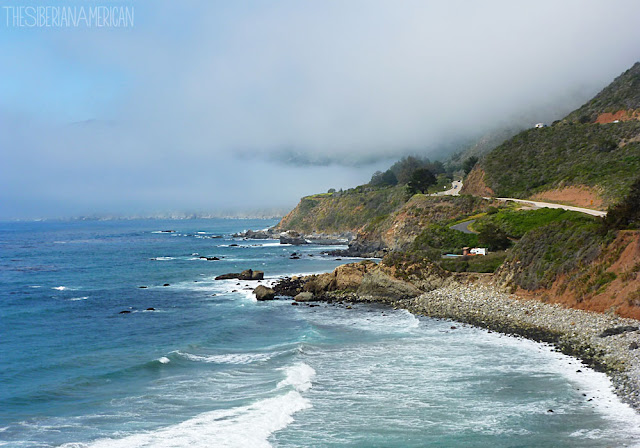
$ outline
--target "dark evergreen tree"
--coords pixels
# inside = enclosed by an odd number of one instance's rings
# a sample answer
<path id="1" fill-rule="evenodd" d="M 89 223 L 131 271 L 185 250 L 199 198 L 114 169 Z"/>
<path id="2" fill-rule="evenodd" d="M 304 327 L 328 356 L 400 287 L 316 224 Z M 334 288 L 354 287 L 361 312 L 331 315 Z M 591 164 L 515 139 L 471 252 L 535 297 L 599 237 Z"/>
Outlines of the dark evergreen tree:
<path id="1" fill-rule="evenodd" d="M 504 231 L 497 226 L 491 223 L 487 223 L 481 230 L 478 236 L 478 242 L 480 246 L 488 247 L 492 251 L 503 250 L 510 246 L 510 241 Z"/>
<path id="2" fill-rule="evenodd" d="M 418 168 L 412 173 L 408 185 L 410 194 L 422 193 L 426 193 L 429 187 L 436 184 L 437 180 L 433 173 L 425 168 Z"/>
<path id="3" fill-rule="evenodd" d="M 374 173 L 369 184 L 376 187 L 393 186 L 398 184 L 398 181 L 394 173 L 390 169 L 384 172 L 378 171 Z"/>

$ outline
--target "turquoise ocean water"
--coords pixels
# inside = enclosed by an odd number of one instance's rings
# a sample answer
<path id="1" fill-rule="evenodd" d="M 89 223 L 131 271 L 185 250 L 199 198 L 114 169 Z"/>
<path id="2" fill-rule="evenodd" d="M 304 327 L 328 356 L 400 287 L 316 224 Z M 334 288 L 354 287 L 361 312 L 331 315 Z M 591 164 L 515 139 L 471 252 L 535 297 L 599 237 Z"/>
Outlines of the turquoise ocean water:
<path id="1" fill-rule="evenodd" d="M 0 223 L 0 446 L 17 447 L 452 447 L 611 447 L 640 445 L 640 418 L 612 395 L 607 378 L 542 345 L 449 322 L 434 320 L 375 306 L 291 306 L 290 299 L 256 303 L 251 293 L 257 282 L 212 279 L 217 275 L 249 268 L 263 270 L 269 279 L 292 274 L 329 271 L 343 262 L 322 255 L 323 246 L 290 247 L 271 240 L 235 240 L 229 235 L 240 230 L 265 228 L 276 222 L 265 220 L 112 221 Z M 198 256 L 218 256 L 220 261 L 204 261 Z M 289 259 L 293 251 L 303 254 L 300 260 Z"/>

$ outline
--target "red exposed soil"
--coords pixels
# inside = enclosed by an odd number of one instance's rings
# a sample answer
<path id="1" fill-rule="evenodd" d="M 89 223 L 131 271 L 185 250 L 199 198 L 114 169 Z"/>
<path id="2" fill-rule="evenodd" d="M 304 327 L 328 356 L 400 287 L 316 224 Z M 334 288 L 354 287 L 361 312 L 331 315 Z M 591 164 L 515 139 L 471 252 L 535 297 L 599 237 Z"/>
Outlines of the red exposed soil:
<path id="1" fill-rule="evenodd" d="M 586 186 L 572 186 L 543 192 L 534 195 L 529 199 L 544 202 L 554 202 L 574 206 L 598 210 L 605 210 L 606 208 L 597 190 Z"/>
<path id="2" fill-rule="evenodd" d="M 640 319 L 640 231 L 621 231 L 616 240 L 607 247 L 600 256 L 588 269 L 587 274 L 591 274 L 573 281 L 564 276 L 557 279 L 550 289 L 541 289 L 534 291 L 526 291 L 520 289 L 515 293 L 523 298 L 541 300 L 547 302 L 561 304 L 568 307 L 603 313 L 612 312 L 623 317 Z M 595 291 L 584 293 L 583 283 L 603 274 L 611 273 L 615 275 L 614 279 L 600 287 Z"/>
<path id="3" fill-rule="evenodd" d="M 617 120 L 619 121 L 623 121 L 640 120 L 640 112 L 637 110 L 621 110 L 614 113 L 603 113 L 598 116 L 595 122 L 599 124 L 604 124 L 611 123 Z"/>
<path id="4" fill-rule="evenodd" d="M 494 191 L 486 185 L 485 180 L 485 173 L 483 170 L 476 166 L 471 171 L 466 178 L 464 182 L 461 194 L 468 194 L 485 197 L 490 197 L 495 195 Z"/>

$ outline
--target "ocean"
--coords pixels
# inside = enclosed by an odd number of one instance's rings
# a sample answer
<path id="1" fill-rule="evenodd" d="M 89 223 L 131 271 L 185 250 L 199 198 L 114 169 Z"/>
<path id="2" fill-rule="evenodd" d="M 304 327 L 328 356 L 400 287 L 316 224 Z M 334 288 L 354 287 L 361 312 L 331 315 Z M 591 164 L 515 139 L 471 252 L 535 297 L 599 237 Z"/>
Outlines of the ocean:
<path id="1" fill-rule="evenodd" d="M 291 306 L 291 300 L 256 302 L 251 292 L 257 281 L 213 280 L 216 275 L 250 269 L 265 271 L 266 283 L 280 276 L 328 271 L 345 262 L 322 254 L 329 247 L 280 245 L 278 241 L 233 239 L 232 232 L 270 227 L 275 220 L 146 220 L 0 223 L 0 447 L 579 447 L 640 446 L 640 417 L 613 394 L 607 377 L 544 345 L 452 322 L 413 316 L 405 311 L 370 305 Z M 291 252 L 297 252 L 301 259 L 290 259 Z M 199 256 L 221 258 L 211 262 Z"/>

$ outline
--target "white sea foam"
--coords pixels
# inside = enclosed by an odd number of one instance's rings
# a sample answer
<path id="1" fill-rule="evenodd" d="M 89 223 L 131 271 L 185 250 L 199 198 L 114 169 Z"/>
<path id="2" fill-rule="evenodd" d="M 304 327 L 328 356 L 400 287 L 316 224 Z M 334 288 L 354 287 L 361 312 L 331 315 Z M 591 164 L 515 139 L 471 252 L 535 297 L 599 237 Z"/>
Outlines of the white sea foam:
<path id="1" fill-rule="evenodd" d="M 28 287 L 32 288 L 41 288 L 41 286 L 39 285 L 32 285 Z"/>
<path id="2" fill-rule="evenodd" d="M 314 369 L 305 363 L 300 363 L 280 369 L 286 372 L 286 377 L 277 384 L 278 388 L 283 388 L 289 386 L 293 386 L 294 389 L 300 392 L 304 392 L 308 390 L 312 387 L 312 381 L 316 373 Z"/>
<path id="3" fill-rule="evenodd" d="M 67 287 L 63 286 L 59 286 L 55 287 L 52 287 L 52 289 L 56 290 L 63 291 L 67 289 Z"/>
<path id="4" fill-rule="evenodd" d="M 84 296 L 82 297 L 70 298 L 69 301 L 81 301 L 86 300 L 90 297 L 88 296 Z"/>
<path id="5" fill-rule="evenodd" d="M 268 441 L 271 434 L 283 429 L 294 421 L 293 415 L 297 412 L 311 407 L 310 401 L 302 396 L 301 392 L 311 387 L 311 379 L 316 371 L 304 364 L 298 364 L 284 369 L 286 377 L 280 384 L 279 389 L 291 385 L 294 389 L 280 395 L 258 401 L 249 405 L 203 413 L 181 423 L 154 431 L 134 434 L 118 439 L 107 438 L 98 440 L 88 446 L 95 448 L 146 447 L 172 448 L 185 447 L 240 447 L 267 448 L 272 446 Z"/>
<path id="6" fill-rule="evenodd" d="M 191 361 L 199 362 L 225 364 L 248 364 L 260 361 L 265 361 L 271 358 L 273 354 L 261 354 L 232 353 L 220 355 L 197 355 L 176 351 L 175 353 L 182 357 Z"/>
<path id="7" fill-rule="evenodd" d="M 175 259 L 174 257 L 164 256 L 160 256 L 162 257 L 157 257 L 151 258 L 151 260 L 156 261 L 166 261 Z"/>
<path id="8" fill-rule="evenodd" d="M 164 356 L 159 358 L 156 360 L 162 364 L 168 364 L 170 361 L 170 359 Z"/>
<path id="9" fill-rule="evenodd" d="M 475 339 L 481 338 L 487 342 L 502 346 L 514 346 L 525 347 L 533 353 L 540 352 L 550 361 L 546 365 L 549 370 L 566 378 L 580 389 L 580 392 L 586 394 L 586 399 L 593 399 L 589 403 L 602 415 L 614 424 L 618 431 L 622 431 L 640 441 L 640 416 L 628 405 L 620 400 L 614 391 L 611 381 L 604 373 L 596 371 L 583 365 L 573 357 L 558 352 L 550 345 L 520 338 L 502 336 L 495 333 L 490 334 L 482 330 L 478 330 Z M 589 431 L 585 433 L 577 431 L 570 436 L 575 437 L 600 438 L 607 436 L 606 432 L 596 431 Z M 563 413 L 563 409 L 555 407 L 554 412 Z M 632 446 L 640 447 L 640 443 Z"/>

